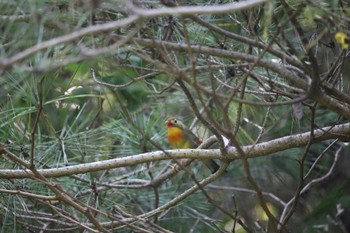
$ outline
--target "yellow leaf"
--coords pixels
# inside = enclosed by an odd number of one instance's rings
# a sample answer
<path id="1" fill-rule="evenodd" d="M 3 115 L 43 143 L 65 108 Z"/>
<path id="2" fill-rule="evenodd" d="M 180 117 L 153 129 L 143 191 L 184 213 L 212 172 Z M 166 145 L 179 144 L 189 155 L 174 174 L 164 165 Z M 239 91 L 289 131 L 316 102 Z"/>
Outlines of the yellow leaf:
<path id="1" fill-rule="evenodd" d="M 268 221 L 268 217 L 267 215 L 260 205 L 256 205 L 255 208 L 255 213 L 257 218 L 264 221 Z M 272 203 L 268 202 L 266 203 L 269 210 L 273 216 L 277 216 L 278 214 L 278 210 L 274 207 Z"/>
<path id="2" fill-rule="evenodd" d="M 342 47 L 342 48 L 346 49 L 349 48 L 349 41 L 350 43 L 348 36 L 343 32 L 338 32 L 335 34 L 335 38 L 338 44 L 339 43 Z"/>

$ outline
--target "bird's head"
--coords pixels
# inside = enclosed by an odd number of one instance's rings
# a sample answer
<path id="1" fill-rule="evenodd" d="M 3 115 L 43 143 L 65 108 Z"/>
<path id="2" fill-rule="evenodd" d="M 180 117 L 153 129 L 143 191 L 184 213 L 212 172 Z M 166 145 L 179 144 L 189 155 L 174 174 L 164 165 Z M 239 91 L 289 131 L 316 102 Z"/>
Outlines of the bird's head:
<path id="1" fill-rule="evenodd" d="M 165 122 L 167 128 L 177 127 L 178 128 L 184 129 L 185 127 L 183 123 L 175 117 L 172 117 L 168 118 Z"/>

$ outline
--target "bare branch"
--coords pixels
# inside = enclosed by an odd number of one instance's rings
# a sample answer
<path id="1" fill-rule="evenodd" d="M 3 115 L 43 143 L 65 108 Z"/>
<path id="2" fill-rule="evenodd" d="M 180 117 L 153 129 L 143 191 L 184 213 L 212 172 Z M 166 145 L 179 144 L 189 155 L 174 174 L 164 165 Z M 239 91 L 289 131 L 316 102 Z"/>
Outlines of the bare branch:
<path id="1" fill-rule="evenodd" d="M 170 159 L 169 157 L 176 159 L 186 158 L 193 159 L 240 159 L 241 155 L 237 151 L 235 147 L 229 147 L 227 150 L 227 157 L 223 158 L 219 149 L 213 149 L 207 150 L 199 149 L 188 149 L 174 150 L 158 151 L 125 157 L 77 165 L 74 165 L 60 168 L 42 169 L 37 170 L 42 176 L 49 177 L 58 177 L 82 173 L 97 171 L 129 166 L 153 161 Z M 288 136 L 250 146 L 243 146 L 241 147 L 247 157 L 249 158 L 265 156 L 269 155 L 275 152 L 306 145 L 309 141 L 310 137 L 310 132 Z M 350 123 L 327 127 L 325 127 L 314 131 L 314 142 L 342 137 L 349 140 L 350 127 Z M 0 169 L 0 178 L 13 178 L 20 179 L 34 176 L 30 170 L 14 170 Z M 1 152 L 6 156 L 17 157 L 17 156 L 6 149 L 2 148 Z"/>
<path id="2" fill-rule="evenodd" d="M 180 15 L 187 16 L 185 15 L 204 14 L 219 14 L 244 10 L 266 2 L 266 0 L 249 0 L 242 2 L 237 2 L 212 6 L 190 6 L 166 8 L 156 9 L 151 9 L 143 10 L 145 9 L 136 8 L 130 9 L 135 13 L 140 15 L 143 17 L 153 17 L 171 15 Z"/>

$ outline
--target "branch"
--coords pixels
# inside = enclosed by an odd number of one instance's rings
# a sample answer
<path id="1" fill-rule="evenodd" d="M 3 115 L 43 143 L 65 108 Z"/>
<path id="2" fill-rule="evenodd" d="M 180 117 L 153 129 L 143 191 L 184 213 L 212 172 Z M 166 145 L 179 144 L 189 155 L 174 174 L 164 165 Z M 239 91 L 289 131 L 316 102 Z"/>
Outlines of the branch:
<path id="1" fill-rule="evenodd" d="M 259 66 L 267 68 L 275 72 L 288 79 L 290 85 L 297 87 L 306 91 L 308 88 L 308 82 L 299 78 L 296 74 L 282 66 L 278 63 L 272 61 L 268 59 L 261 59 L 257 56 L 241 52 L 224 50 L 220 49 L 212 48 L 200 45 L 194 45 L 182 44 L 151 39 L 147 39 L 133 38 L 129 42 L 140 45 L 150 47 L 163 47 L 169 50 L 184 52 L 192 51 L 194 53 L 198 53 L 215 56 L 227 58 L 240 60 L 248 62 L 255 63 Z M 115 38 L 120 40 L 126 38 L 123 36 L 114 34 Z M 168 66 L 164 68 L 169 69 Z"/>
<path id="2" fill-rule="evenodd" d="M 21 15 L 0 15 L 0 20 L 3 21 L 25 21 L 29 19 L 34 16 L 31 14 L 25 14 Z"/>
<path id="3" fill-rule="evenodd" d="M 45 177 L 59 177 L 76 174 L 91 172 L 135 165 L 148 162 L 162 160 L 166 160 L 170 157 L 174 159 L 188 158 L 191 159 L 231 159 L 233 160 L 242 158 L 234 146 L 227 149 L 227 157 L 223 158 L 219 149 L 187 149 L 175 150 L 157 151 L 120 158 L 69 166 L 60 168 L 40 169 L 36 171 Z M 304 146 L 310 141 L 310 132 L 305 133 L 292 135 L 283 137 L 266 142 L 241 147 L 245 155 L 249 158 L 260 157 L 269 155 L 273 153 L 297 147 Z M 349 140 L 350 128 L 350 123 L 325 127 L 314 131 L 314 142 L 338 138 L 344 138 Z M 15 178 L 20 179 L 33 177 L 33 173 L 28 169 L 20 169 L 16 170 L 10 169 L 0 169 L 0 178 Z M 18 157 L 3 147 L 0 147 L 0 153 L 10 157 Z"/>
<path id="4" fill-rule="evenodd" d="M 206 186 L 208 187 L 206 188 L 217 190 L 230 191 L 234 191 L 238 192 L 251 194 L 256 195 L 256 191 L 252 189 L 250 189 L 239 187 L 223 186 L 211 184 L 210 184 Z M 272 200 L 282 206 L 285 206 L 286 204 L 284 201 L 272 193 L 268 192 L 262 192 L 263 195 L 270 198 Z"/>
<path id="5" fill-rule="evenodd" d="M 340 152 L 342 148 L 339 148 L 336 152 L 333 162 L 330 168 L 327 173 L 320 177 L 316 178 L 312 180 L 307 184 L 301 190 L 299 195 L 301 195 L 308 191 L 309 190 L 315 185 L 325 180 L 330 176 L 332 175 L 336 164 L 340 155 Z M 280 222 L 286 221 L 285 220 L 286 216 L 290 206 L 293 204 L 296 197 L 294 195 L 285 205 L 282 213 L 280 218 Z"/>
<path id="6" fill-rule="evenodd" d="M 65 35 L 53 38 L 28 48 L 9 58 L 4 58 L 0 59 L 0 69 L 6 68 L 29 57 L 39 51 L 64 43 L 79 39 L 84 36 L 102 32 L 115 30 L 121 27 L 130 25 L 141 19 L 163 16 L 176 15 L 210 14 L 219 14 L 243 10 L 265 2 L 267 0 L 247 0 L 249 1 L 212 6 L 190 6 L 171 8 L 149 9 L 142 9 L 134 7 L 127 10 L 136 13 L 126 18 L 111 22 L 102 24 L 94 25 L 81 29 Z"/>
<path id="7" fill-rule="evenodd" d="M 182 16 L 200 14 L 221 14 L 230 12 L 234 12 L 244 10 L 248 8 L 251 8 L 259 4 L 266 2 L 266 0 L 246 0 L 248 1 L 237 2 L 212 6 L 197 6 L 169 7 L 157 9 L 146 9 L 136 8 L 130 9 L 134 12 L 144 17 L 154 17 L 163 16 L 178 15 Z"/>
<path id="8" fill-rule="evenodd" d="M 56 37 L 26 49 L 9 58 L 4 58 L 0 59 L 0 68 L 4 69 L 5 68 L 23 60 L 24 59 L 42 50 L 64 43 L 69 42 L 87 35 L 98 33 L 100 32 L 114 30 L 121 27 L 129 25 L 137 20 L 140 17 L 134 16 L 130 16 L 130 17 L 116 21 L 111 22 L 103 24 L 96 25 L 90 26 L 63 36 Z"/>
<path id="9" fill-rule="evenodd" d="M 33 198 L 48 201 L 56 201 L 57 199 L 57 197 L 55 196 L 48 196 L 36 194 L 28 192 L 17 190 L 0 189 L 0 193 L 5 193 L 14 195 L 18 195 L 29 198 Z"/>
<path id="10" fill-rule="evenodd" d="M 153 216 L 157 214 L 174 206 L 186 198 L 200 189 L 200 187 L 203 187 L 210 183 L 211 183 L 221 176 L 217 174 L 222 174 L 227 168 L 227 166 L 223 165 L 225 166 L 221 166 L 217 172 L 202 180 L 197 184 L 194 185 L 182 193 L 158 208 L 146 213 L 139 216 L 141 218 L 148 218 Z M 125 219 L 124 221 L 128 222 L 129 220 L 133 221 L 133 219 Z"/>
<path id="11" fill-rule="evenodd" d="M 256 63 L 256 65 L 267 68 L 279 74 L 287 79 L 290 85 L 301 89 L 307 92 L 310 88 L 311 80 L 309 76 L 307 81 L 301 79 L 293 72 L 289 70 L 277 63 L 271 61 L 267 59 L 261 59 L 257 56 L 252 55 L 244 53 L 234 51 L 230 51 L 219 49 L 211 48 L 203 46 L 183 44 L 179 44 L 170 42 L 166 42 L 158 40 L 144 39 L 133 38 L 129 41 L 140 45 L 151 47 L 157 46 L 176 51 L 186 52 L 190 51 L 194 53 L 200 53 L 208 55 L 223 57 L 233 59 L 242 60 L 248 62 Z M 321 92 L 311 96 L 312 99 L 318 102 L 323 105 L 348 119 L 350 119 L 349 105 L 340 100 L 333 98 L 322 91 Z M 125 36 L 114 35 L 118 39 L 123 39 Z M 303 96 L 297 101 L 301 101 L 307 97 Z M 163 70 L 169 70 L 170 66 L 166 66 Z M 246 102 L 250 104 L 250 102 Z"/>

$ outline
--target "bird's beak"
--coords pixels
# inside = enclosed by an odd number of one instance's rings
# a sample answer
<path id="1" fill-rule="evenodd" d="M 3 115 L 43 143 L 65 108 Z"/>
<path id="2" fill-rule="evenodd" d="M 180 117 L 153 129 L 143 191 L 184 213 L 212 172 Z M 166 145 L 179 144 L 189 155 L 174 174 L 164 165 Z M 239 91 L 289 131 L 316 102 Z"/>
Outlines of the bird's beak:
<path id="1" fill-rule="evenodd" d="M 166 123 L 167 128 L 171 127 L 172 124 L 171 121 L 165 121 L 165 125 Z"/>

